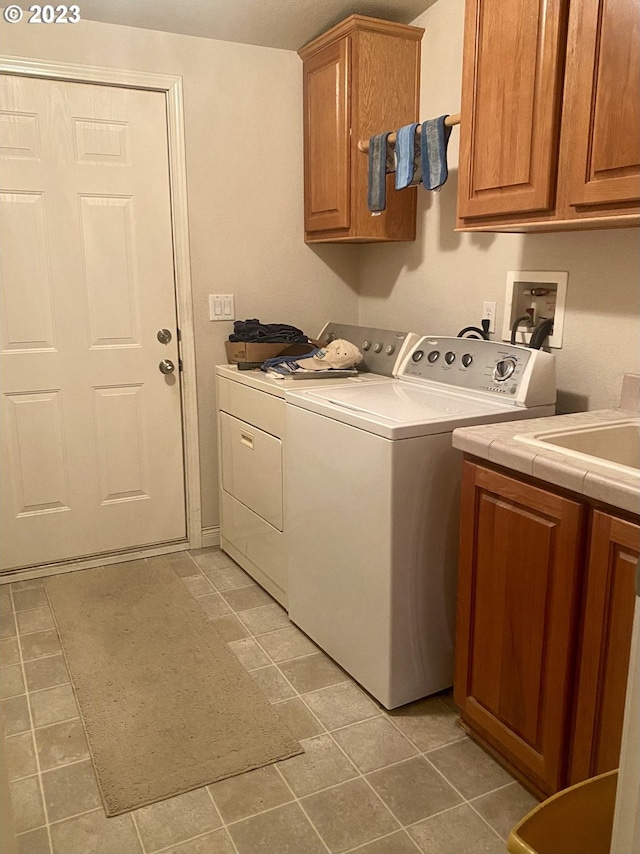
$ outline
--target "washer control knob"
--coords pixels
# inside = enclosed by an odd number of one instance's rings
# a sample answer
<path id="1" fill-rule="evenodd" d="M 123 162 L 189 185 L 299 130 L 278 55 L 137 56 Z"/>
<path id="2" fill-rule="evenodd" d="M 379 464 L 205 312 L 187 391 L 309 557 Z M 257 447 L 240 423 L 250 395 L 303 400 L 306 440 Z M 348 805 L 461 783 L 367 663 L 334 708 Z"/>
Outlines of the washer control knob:
<path id="1" fill-rule="evenodd" d="M 464 367 L 469 367 L 473 360 L 472 354 L 467 353 L 462 356 L 461 360 Z"/>
<path id="2" fill-rule="evenodd" d="M 385 353 L 388 355 L 392 355 L 395 351 L 395 345 L 391 344 L 392 345 L 388 345 L 385 349 Z"/>
<path id="3" fill-rule="evenodd" d="M 412 355 L 412 360 L 417 363 L 421 361 L 424 356 L 424 351 L 422 350 L 416 350 Z"/>
<path id="4" fill-rule="evenodd" d="M 331 332 L 327 337 L 327 341 L 330 342 L 336 339 L 336 337 L 337 337 L 335 332 Z"/>
<path id="5" fill-rule="evenodd" d="M 454 362 L 456 358 L 456 354 L 451 351 L 447 351 L 444 356 L 446 364 L 450 365 Z"/>
<path id="6" fill-rule="evenodd" d="M 380 353 L 381 352 L 383 348 L 383 344 L 380 342 L 376 342 L 373 347 L 373 351 L 376 353 Z"/>
<path id="7" fill-rule="evenodd" d="M 364 351 L 368 351 L 369 350 L 371 346 L 371 342 L 369 340 L 365 340 L 362 344 L 362 348 Z"/>
<path id="8" fill-rule="evenodd" d="M 440 352 L 436 350 L 431 350 L 433 351 L 430 351 L 427 357 L 429 362 L 431 363 L 435 363 L 438 359 L 440 355 Z"/>
<path id="9" fill-rule="evenodd" d="M 503 382 L 513 375 L 516 367 L 516 362 L 513 358 L 507 357 L 507 358 L 497 361 L 493 370 L 493 377 L 498 382 Z"/>

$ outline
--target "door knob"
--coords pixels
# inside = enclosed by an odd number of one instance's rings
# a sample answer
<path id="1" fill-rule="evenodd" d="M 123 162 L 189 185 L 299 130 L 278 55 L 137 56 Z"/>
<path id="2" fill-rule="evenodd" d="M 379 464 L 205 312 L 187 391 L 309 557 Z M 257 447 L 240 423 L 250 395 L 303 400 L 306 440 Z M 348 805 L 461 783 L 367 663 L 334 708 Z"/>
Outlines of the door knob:
<path id="1" fill-rule="evenodd" d="M 170 360 L 166 359 L 159 362 L 159 369 L 161 373 L 166 375 L 175 372 L 175 364 Z"/>
<path id="2" fill-rule="evenodd" d="M 162 328 L 157 333 L 157 338 L 160 343 L 167 344 L 172 340 L 172 335 L 170 329 Z"/>

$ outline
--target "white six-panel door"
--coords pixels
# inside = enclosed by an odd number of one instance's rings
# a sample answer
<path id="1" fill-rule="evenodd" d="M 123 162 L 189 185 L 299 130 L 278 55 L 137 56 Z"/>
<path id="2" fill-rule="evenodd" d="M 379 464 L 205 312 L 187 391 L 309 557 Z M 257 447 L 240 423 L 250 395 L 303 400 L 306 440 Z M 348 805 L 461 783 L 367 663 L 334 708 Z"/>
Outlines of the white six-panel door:
<path id="1" fill-rule="evenodd" d="M 0 274 L 1 278 L 0 365 L 2 384 L 2 569 L 41 564 L 180 539 L 186 536 L 183 454 L 165 104 L 163 93 L 2 75 L 0 81 Z M 161 360 L 173 361 L 176 373 L 166 376 L 158 370 Z M 171 330 L 171 343 L 161 343 L 156 335 L 161 328 Z"/>

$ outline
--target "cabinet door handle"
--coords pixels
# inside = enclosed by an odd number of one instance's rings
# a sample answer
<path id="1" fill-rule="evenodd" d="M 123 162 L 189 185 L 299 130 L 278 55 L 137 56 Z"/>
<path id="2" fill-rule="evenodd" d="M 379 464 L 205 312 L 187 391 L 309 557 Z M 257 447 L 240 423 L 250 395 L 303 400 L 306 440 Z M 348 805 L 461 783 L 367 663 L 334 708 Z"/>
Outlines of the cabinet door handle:
<path id="1" fill-rule="evenodd" d="M 247 447 L 252 450 L 254 449 L 254 435 L 244 431 L 240 431 L 240 439 L 241 443 Z"/>

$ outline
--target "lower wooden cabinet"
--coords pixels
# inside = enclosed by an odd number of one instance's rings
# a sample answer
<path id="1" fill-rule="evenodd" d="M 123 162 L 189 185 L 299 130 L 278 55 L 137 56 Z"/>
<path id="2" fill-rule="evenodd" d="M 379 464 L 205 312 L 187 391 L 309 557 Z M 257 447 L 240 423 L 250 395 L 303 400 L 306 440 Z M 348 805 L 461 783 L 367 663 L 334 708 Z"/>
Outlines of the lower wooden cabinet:
<path id="1" fill-rule="evenodd" d="M 599 511 L 593 511 L 589 560 L 587 570 L 581 653 L 576 701 L 576 713 L 570 783 L 576 782 L 618 767 L 619 761 L 634 611 L 635 573 L 640 551 L 640 526 Z"/>
<path id="2" fill-rule="evenodd" d="M 640 536 L 639 526 L 592 509 L 582 497 L 563 494 L 465 460 L 463 477 L 457 623 L 455 693 L 463 722 L 473 735 L 499 756 L 540 795 L 549 795 L 569 784 L 617 766 L 619 752 L 634 603 L 633 580 Z"/>

